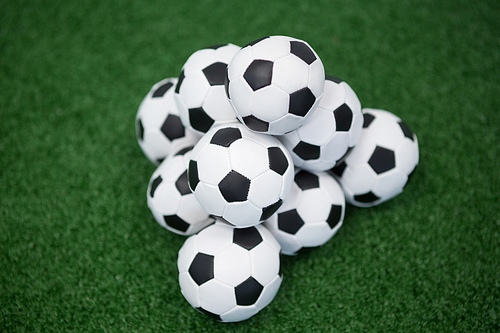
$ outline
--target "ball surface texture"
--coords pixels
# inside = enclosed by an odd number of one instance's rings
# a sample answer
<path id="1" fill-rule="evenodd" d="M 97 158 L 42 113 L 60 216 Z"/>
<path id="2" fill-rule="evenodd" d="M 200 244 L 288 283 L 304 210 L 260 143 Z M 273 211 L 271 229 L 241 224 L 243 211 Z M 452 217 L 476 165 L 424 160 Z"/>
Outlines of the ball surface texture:
<path id="1" fill-rule="evenodd" d="M 418 164 L 419 154 L 417 137 L 401 119 L 392 113 L 384 110 L 364 108 L 363 112 L 364 120 L 362 132 L 357 144 L 345 160 L 331 170 L 343 188 L 347 203 L 361 207 L 368 207 L 377 205 L 391 199 L 402 192 L 410 177 Z"/>
<path id="2" fill-rule="evenodd" d="M 170 155 L 160 164 L 151 177 L 147 191 L 147 203 L 156 221 L 163 227 L 175 233 L 182 235 L 192 235 L 208 225 L 215 221 L 206 212 L 198 202 L 194 195 L 189 189 L 187 175 L 187 167 L 192 147 L 188 147 Z"/>
<path id="3" fill-rule="evenodd" d="M 254 41 L 238 51 L 228 66 L 225 85 L 227 95 L 240 121 L 253 131 L 276 135 L 281 135 L 300 127 L 308 116 L 314 112 L 323 94 L 325 79 L 324 67 L 318 55 L 306 42 L 295 38 L 284 36 L 271 36 Z"/>
<path id="4" fill-rule="evenodd" d="M 230 122 L 237 122 L 236 115 L 226 96 L 224 84 L 227 64 L 229 63 L 240 47 L 232 44 L 218 45 L 196 51 L 189 57 L 183 66 L 175 89 L 175 99 L 177 103 L 182 122 L 188 128 L 190 128 L 199 133 L 206 133 L 211 127 Z"/>
<path id="5" fill-rule="evenodd" d="M 277 212 L 271 218 L 263 223 L 272 233 L 281 245 L 282 253 L 288 255 L 295 255 L 301 249 L 307 247 L 315 247 L 323 245 L 335 235 L 343 223 L 345 211 L 345 199 L 342 189 L 334 177 L 326 172 L 317 172 L 302 170 L 297 170 L 292 188 L 287 199 Z"/>
<path id="6" fill-rule="evenodd" d="M 347 83 L 331 76 L 327 76 L 323 96 L 317 108 L 301 127 L 282 136 L 278 137 L 289 151 L 296 166 L 306 170 L 319 171 L 325 171 L 332 168 L 356 145 L 362 129 L 363 119 L 360 101 L 355 93 Z"/>
<path id="7" fill-rule="evenodd" d="M 261 225 L 240 229 L 234 228 L 222 222 L 216 222 L 186 240 L 179 252 L 177 264 L 179 273 L 179 280 L 181 291 L 187 301 L 197 310 L 219 321 L 228 322 L 242 321 L 251 317 L 260 311 L 273 300 L 281 285 L 282 277 L 280 271 L 280 245 L 268 230 Z"/>
<path id="8" fill-rule="evenodd" d="M 158 164 L 172 151 L 188 146 L 194 145 L 201 136 L 190 129 L 185 128 L 180 119 L 180 116 L 174 98 L 174 88 L 177 82 L 177 78 L 167 78 L 155 84 L 144 98 L 139 106 L 135 122 L 137 139 L 141 149 L 148 159 L 157 164 Z"/>
<path id="9" fill-rule="evenodd" d="M 192 153 L 188 168 L 188 175 L 189 185 L 198 200 L 208 213 L 221 218 L 236 227 L 246 227 L 258 224 L 267 219 L 279 208 L 288 194 L 293 183 L 294 167 L 289 153 L 278 139 L 272 136 L 250 132 L 243 124 L 235 123 L 214 128 L 205 134 L 195 146 Z"/>

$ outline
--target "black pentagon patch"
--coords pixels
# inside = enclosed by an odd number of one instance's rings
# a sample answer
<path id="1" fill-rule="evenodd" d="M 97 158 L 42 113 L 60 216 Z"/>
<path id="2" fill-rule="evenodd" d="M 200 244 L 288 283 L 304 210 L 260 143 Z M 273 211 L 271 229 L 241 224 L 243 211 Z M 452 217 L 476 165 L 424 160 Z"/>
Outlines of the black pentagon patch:
<path id="1" fill-rule="evenodd" d="M 252 115 L 250 115 L 242 118 L 245 125 L 250 129 L 257 132 L 267 132 L 269 127 L 269 123 L 258 118 Z"/>
<path id="2" fill-rule="evenodd" d="M 250 184 L 250 179 L 233 170 L 232 170 L 222 179 L 218 186 L 221 193 L 227 202 L 241 202 L 247 200 Z"/>
<path id="3" fill-rule="evenodd" d="M 162 97 L 173 85 L 173 83 L 169 82 L 167 82 L 155 90 L 152 96 L 154 98 Z"/>
<path id="4" fill-rule="evenodd" d="M 252 62 L 248 67 L 245 72 L 243 76 L 253 91 L 257 90 L 270 85 L 272 80 L 273 70 L 273 63 L 272 61 L 257 59 Z"/>
<path id="5" fill-rule="evenodd" d="M 261 294 L 263 287 L 259 282 L 252 277 L 249 278 L 237 286 L 235 288 L 236 304 L 242 306 L 253 305 L 257 301 Z"/>
<path id="6" fill-rule="evenodd" d="M 153 198 L 154 196 L 154 194 L 158 186 L 159 186 L 163 179 L 162 178 L 160 174 L 159 176 L 154 179 L 151 183 L 150 192 L 150 197 Z"/>
<path id="7" fill-rule="evenodd" d="M 283 151 L 278 147 L 269 147 L 268 150 L 269 168 L 277 173 L 281 175 L 285 175 L 284 174 L 288 168 L 289 164 L 287 159 Z"/>
<path id="8" fill-rule="evenodd" d="M 332 229 L 340 222 L 342 215 L 343 206 L 339 205 L 332 205 L 331 208 L 329 215 L 326 221 Z"/>
<path id="9" fill-rule="evenodd" d="M 320 156 L 320 147 L 315 145 L 310 144 L 302 141 L 301 141 L 293 148 L 293 152 L 302 159 L 305 160 L 314 160 L 319 158 Z"/>
<path id="10" fill-rule="evenodd" d="M 301 59 L 309 65 L 317 59 L 310 47 L 303 42 L 299 41 L 291 41 L 290 44 L 290 52 L 295 55 Z"/>
<path id="11" fill-rule="evenodd" d="M 374 151 L 368 162 L 368 163 L 377 174 L 381 174 L 394 168 L 395 166 L 395 156 L 394 151 L 378 146 L 377 146 Z"/>
<path id="12" fill-rule="evenodd" d="M 363 123 L 363 128 L 367 128 L 372 122 L 375 118 L 376 117 L 369 113 L 363 113 L 364 122 Z"/>
<path id="13" fill-rule="evenodd" d="M 199 182 L 199 179 L 197 166 L 197 162 L 193 160 L 190 160 L 188 167 L 188 184 L 192 191 L 194 191 Z"/>
<path id="14" fill-rule="evenodd" d="M 186 232 L 188 229 L 190 225 L 178 216 L 176 215 L 168 215 L 163 217 L 166 224 L 174 229 L 178 230 L 182 232 Z"/>
<path id="15" fill-rule="evenodd" d="M 228 75 L 228 69 L 226 66 L 224 81 L 225 92 L 228 99 L 230 99 L 229 90 L 229 85 L 230 81 Z"/>
<path id="16" fill-rule="evenodd" d="M 269 36 L 265 36 L 267 37 L 263 37 L 253 41 L 246 45 L 245 47 L 248 46 L 252 46 L 265 39 L 269 38 Z"/>
<path id="17" fill-rule="evenodd" d="M 212 144 L 221 146 L 226 147 L 228 147 L 235 141 L 242 138 L 242 134 L 238 128 L 228 127 L 226 128 L 222 128 L 218 130 L 217 131 L 213 136 L 210 142 Z"/>
<path id="18" fill-rule="evenodd" d="M 211 86 L 218 85 L 223 85 L 225 80 L 225 76 L 227 65 L 226 63 L 218 62 L 217 62 L 208 66 L 202 70 L 207 80 Z"/>
<path id="19" fill-rule="evenodd" d="M 248 250 L 252 249 L 262 242 L 262 237 L 258 230 L 254 227 L 249 227 L 247 228 L 235 228 L 233 231 L 233 243 L 242 247 Z"/>
<path id="20" fill-rule="evenodd" d="M 208 281 L 214 278 L 214 256 L 203 253 L 197 253 L 190 266 L 188 272 L 195 282 L 199 286 Z"/>
<path id="21" fill-rule="evenodd" d="M 263 208 L 262 213 L 260 220 L 261 221 L 263 221 L 269 219 L 279 208 L 283 204 L 283 200 L 281 199 L 280 199 L 276 202 L 275 203 Z"/>
<path id="22" fill-rule="evenodd" d="M 352 110 L 345 103 L 340 106 L 333 112 L 336 123 L 336 131 L 349 131 L 351 127 L 353 116 Z"/>
<path id="23" fill-rule="evenodd" d="M 181 149 L 174 154 L 174 156 L 180 156 L 184 155 L 188 152 L 193 149 L 193 146 L 188 146 L 186 147 Z"/>
<path id="24" fill-rule="evenodd" d="M 178 94 L 180 90 L 181 85 L 185 77 L 184 70 L 182 70 L 179 76 L 178 81 L 176 85 L 175 92 L 176 93 Z"/>
<path id="25" fill-rule="evenodd" d="M 143 141 L 144 139 L 144 127 L 141 120 L 142 119 L 138 119 L 136 123 L 136 130 L 137 138 L 139 141 Z"/>
<path id="26" fill-rule="evenodd" d="M 181 121 L 179 116 L 175 115 L 169 114 L 162 126 L 161 129 L 162 133 L 171 141 L 185 136 L 185 129 Z"/>
<path id="27" fill-rule="evenodd" d="M 201 132 L 205 133 L 210 129 L 214 122 L 214 120 L 204 111 L 202 107 L 197 107 L 199 108 L 192 108 L 188 110 L 189 114 L 189 120 L 192 127 L 197 130 Z"/>
<path id="28" fill-rule="evenodd" d="M 192 193 L 190 189 L 189 188 L 187 172 L 187 169 L 177 180 L 175 184 L 175 185 L 177 189 L 181 195 L 186 195 Z"/>
<path id="29" fill-rule="evenodd" d="M 370 192 L 363 194 L 358 195 L 354 195 L 354 200 L 363 203 L 372 203 L 378 200 L 380 198 L 370 191 Z"/>
<path id="30" fill-rule="evenodd" d="M 346 162 L 344 161 L 341 162 L 331 169 L 330 170 L 332 173 L 340 177 L 342 177 L 342 175 L 347 166 Z"/>
<path id="31" fill-rule="evenodd" d="M 296 174 L 294 178 L 294 182 L 298 185 L 301 190 L 304 191 L 310 189 L 319 188 L 319 177 L 315 174 L 312 173 L 305 170 L 301 170 Z"/>
<path id="32" fill-rule="evenodd" d="M 218 321 L 222 321 L 221 316 L 206 310 L 201 307 L 194 308 L 201 313 L 202 313 L 208 316 L 213 319 Z"/>
<path id="33" fill-rule="evenodd" d="M 402 130 L 405 137 L 409 138 L 410 140 L 414 141 L 414 137 L 413 133 L 405 122 L 401 121 L 398 122 L 398 123 Z"/>
<path id="34" fill-rule="evenodd" d="M 297 233 L 300 228 L 305 224 L 304 222 L 298 213 L 296 209 L 295 209 L 280 213 L 279 212 L 277 217 L 278 225 L 278 229 L 282 231 L 293 235 Z"/>
<path id="35" fill-rule="evenodd" d="M 218 45 L 214 45 L 204 48 L 207 49 L 211 49 L 215 50 L 221 47 L 229 45 L 227 44 L 216 44 Z"/>
<path id="36" fill-rule="evenodd" d="M 340 83 L 344 81 L 336 77 L 328 75 L 326 75 L 325 78 L 325 80 L 331 81 L 336 83 Z"/>
<path id="37" fill-rule="evenodd" d="M 305 87 L 291 94 L 290 93 L 289 106 L 289 113 L 302 117 L 306 116 L 310 109 L 314 105 L 316 98 L 309 88 Z"/>

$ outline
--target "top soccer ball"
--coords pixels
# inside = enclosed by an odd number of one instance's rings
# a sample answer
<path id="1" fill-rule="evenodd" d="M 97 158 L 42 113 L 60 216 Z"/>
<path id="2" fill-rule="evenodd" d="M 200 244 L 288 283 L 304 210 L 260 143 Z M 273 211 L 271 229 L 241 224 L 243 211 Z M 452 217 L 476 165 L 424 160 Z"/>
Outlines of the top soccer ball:
<path id="1" fill-rule="evenodd" d="M 290 37 L 282 36 L 271 36 L 253 42 L 239 50 L 229 64 L 227 69 L 226 86 L 226 93 L 237 114 L 238 119 L 252 131 L 276 135 L 281 135 L 300 127 L 308 116 L 315 110 L 323 93 L 325 82 L 325 74 L 323 64 L 314 50 L 304 41 Z"/>

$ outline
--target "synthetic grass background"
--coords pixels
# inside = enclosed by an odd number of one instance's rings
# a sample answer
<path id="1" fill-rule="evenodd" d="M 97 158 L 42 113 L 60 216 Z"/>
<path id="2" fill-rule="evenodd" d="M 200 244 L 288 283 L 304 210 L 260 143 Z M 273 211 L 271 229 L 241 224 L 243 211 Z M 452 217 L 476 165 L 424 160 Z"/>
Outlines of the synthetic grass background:
<path id="1" fill-rule="evenodd" d="M 415 331 L 492 332 L 500 330 L 500 208 L 500 112 L 500 30 L 498 1 L 353 0 L 327 1 L 142 1 L 1 1 L 0 6 L 0 332 L 157 332 L 161 331 L 294 332 L 358 332 Z M 177 76 L 187 57 L 199 48 L 229 42 L 242 46 L 255 39 L 278 34 L 293 36 L 308 41 L 322 58 L 327 73 L 344 79 L 355 90 L 363 106 L 386 109 L 403 118 L 420 139 L 420 165 L 404 193 L 379 207 L 364 209 L 348 206 L 343 227 L 328 244 L 282 260 L 284 279 L 280 291 L 270 305 L 248 321 L 232 324 L 218 323 L 192 309 L 179 292 L 175 257 L 185 238 L 168 232 L 156 224 L 146 205 L 146 187 L 155 167 L 143 156 L 135 139 L 134 120 L 138 105 L 153 84 L 167 77 Z"/>

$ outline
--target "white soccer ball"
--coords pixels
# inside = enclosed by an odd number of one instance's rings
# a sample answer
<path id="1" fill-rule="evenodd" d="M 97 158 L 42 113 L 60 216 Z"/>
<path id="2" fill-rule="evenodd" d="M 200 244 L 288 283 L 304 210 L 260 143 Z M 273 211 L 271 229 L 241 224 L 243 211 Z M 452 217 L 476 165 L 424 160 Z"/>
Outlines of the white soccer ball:
<path id="1" fill-rule="evenodd" d="M 363 127 L 359 142 L 343 162 L 332 169 L 333 174 L 337 177 L 344 191 L 348 203 L 361 207 L 368 207 L 380 204 L 392 198 L 401 193 L 418 164 L 419 154 L 417 137 L 399 117 L 385 110 L 371 109 L 363 108 L 364 120 Z"/>
<path id="2" fill-rule="evenodd" d="M 314 171 L 325 171 L 332 168 L 356 145 L 362 129 L 363 119 L 360 101 L 355 93 L 347 83 L 331 76 L 327 76 L 323 96 L 316 110 L 304 123 L 301 127 L 278 138 L 290 152 L 295 165 L 303 169 Z"/>
<path id="3" fill-rule="evenodd" d="M 186 240 L 179 252 L 178 261 L 179 280 L 181 291 L 187 301 L 197 310 L 217 320 L 224 322 L 235 322 L 247 319 L 258 313 L 273 300 L 280 287 L 282 279 L 280 271 L 280 245 L 268 230 L 261 225 L 241 229 L 233 228 L 222 222 L 216 222 Z"/>
<path id="4" fill-rule="evenodd" d="M 240 123 L 216 127 L 206 133 L 194 147 L 188 169 L 188 175 L 189 185 L 197 199 L 209 214 L 219 217 L 236 227 L 247 227 L 255 225 L 269 218 L 281 205 L 288 194 L 293 183 L 294 169 L 293 163 L 289 153 L 278 139 L 272 136 L 255 133 L 250 131 Z"/>
<path id="5" fill-rule="evenodd" d="M 313 113 L 323 94 L 325 79 L 325 74 L 322 62 L 314 50 L 304 41 L 295 38 L 283 36 L 272 36 L 254 41 L 241 49 L 237 53 L 227 67 L 226 92 L 230 101 L 237 113 L 238 119 L 253 131 L 276 135 L 281 135 L 300 127 L 308 116 Z"/>
<path id="6" fill-rule="evenodd" d="M 226 97 L 224 84 L 227 65 L 233 57 L 241 48 L 232 44 L 226 44 L 224 45 L 218 45 L 199 50 L 193 53 L 187 60 L 183 66 L 175 90 L 175 99 L 177 103 L 182 122 L 187 127 L 201 134 L 206 133 L 211 127 L 231 122 L 237 122 L 236 114 Z"/>
<path id="7" fill-rule="evenodd" d="M 321 246 L 331 239 L 337 232 L 343 223 L 345 211 L 345 199 L 342 189 L 336 180 L 326 172 L 318 172 L 302 170 L 298 170 L 295 176 L 294 183 L 287 199 L 277 212 L 271 218 L 263 223 L 276 238 L 281 246 L 283 255 L 294 255 L 303 248 Z"/>
<path id="8" fill-rule="evenodd" d="M 174 87 L 177 82 L 177 78 L 168 78 L 158 82 L 152 87 L 139 106 L 135 121 L 136 127 L 136 136 L 141 149 L 147 158 L 158 165 L 167 155 L 173 151 L 187 146 L 194 145 L 201 136 L 191 130 L 185 128 L 180 119 L 179 113 L 174 98 Z"/>
<path id="9" fill-rule="evenodd" d="M 156 221 L 163 227 L 175 233 L 182 235 L 192 235 L 215 221 L 210 217 L 198 202 L 194 195 L 190 190 L 188 184 L 187 169 L 192 147 L 188 147 L 168 156 L 158 167 L 152 175 L 147 191 L 147 203 Z"/>

